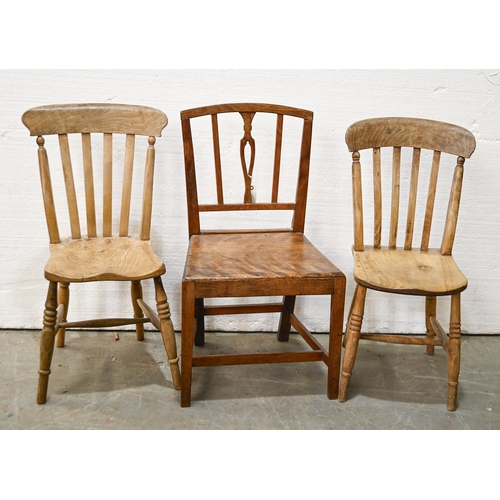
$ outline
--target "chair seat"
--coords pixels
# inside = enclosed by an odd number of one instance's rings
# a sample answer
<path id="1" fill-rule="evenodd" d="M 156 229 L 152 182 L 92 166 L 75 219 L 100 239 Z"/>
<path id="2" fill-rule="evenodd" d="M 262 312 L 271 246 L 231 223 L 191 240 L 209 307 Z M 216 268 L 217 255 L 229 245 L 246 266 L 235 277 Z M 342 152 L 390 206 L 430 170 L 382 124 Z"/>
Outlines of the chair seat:
<path id="1" fill-rule="evenodd" d="M 312 293 L 307 287 L 307 281 L 325 279 L 325 289 L 316 293 L 331 293 L 332 279 L 343 275 L 341 271 L 328 260 L 302 233 L 290 232 L 266 232 L 264 233 L 232 233 L 192 235 L 184 273 L 184 281 L 198 281 L 198 289 L 204 282 L 207 286 L 203 296 L 224 296 L 226 292 L 232 295 L 244 296 L 259 293 L 260 284 L 265 289 L 272 279 L 274 285 L 266 291 L 261 291 L 262 295 L 283 295 L 283 287 L 295 288 L 294 294 L 300 295 Z M 214 286 L 218 282 L 220 286 Z"/>
<path id="2" fill-rule="evenodd" d="M 50 257 L 45 268 L 45 278 L 51 281 L 64 282 L 83 282 L 107 280 L 130 281 L 141 280 L 159 276 L 165 273 L 165 266 L 151 248 L 150 242 L 141 240 L 136 237 L 100 237 L 88 239 L 66 239 L 58 244 L 52 244 Z"/>
<path id="3" fill-rule="evenodd" d="M 353 251 L 354 259 L 354 278 L 356 282 L 366 287 L 377 290 L 395 293 L 418 295 L 447 295 L 463 291 L 467 286 L 467 280 L 458 267 L 451 255 L 442 255 L 437 248 L 424 253 L 417 249 L 410 250 L 381 248 L 375 249 L 366 245 L 364 251 Z"/>

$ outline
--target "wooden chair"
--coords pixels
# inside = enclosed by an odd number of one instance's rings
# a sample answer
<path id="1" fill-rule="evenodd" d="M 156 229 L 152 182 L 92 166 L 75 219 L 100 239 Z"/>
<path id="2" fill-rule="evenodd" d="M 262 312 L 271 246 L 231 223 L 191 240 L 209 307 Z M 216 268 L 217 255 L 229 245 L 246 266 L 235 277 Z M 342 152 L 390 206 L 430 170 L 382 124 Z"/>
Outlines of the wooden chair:
<path id="1" fill-rule="evenodd" d="M 427 354 L 432 355 L 436 345 L 442 346 L 448 355 L 448 410 L 456 410 L 458 381 L 460 365 L 460 293 L 467 288 L 467 280 L 459 269 L 452 256 L 462 184 L 464 161 L 471 156 L 475 148 L 475 138 L 469 131 L 451 124 L 422 119 L 402 118 L 374 118 L 355 123 L 346 130 L 346 141 L 352 157 L 354 228 L 354 276 L 356 286 L 346 330 L 345 347 L 338 401 L 345 401 L 356 354 L 359 339 L 405 344 L 426 345 Z M 367 289 L 398 294 L 425 296 L 425 309 L 426 335 L 422 337 L 384 334 L 360 334 L 364 311 L 366 293 Z M 363 211 L 371 205 L 363 205 L 362 176 L 359 150 L 373 149 L 372 163 L 373 205 L 373 221 L 374 237 L 372 246 L 365 245 Z M 436 192 L 440 192 L 437 180 L 441 162 L 441 176 L 446 176 L 448 169 L 451 185 L 451 192 L 448 199 L 448 190 L 444 191 L 444 204 L 448 202 L 447 213 L 438 221 L 438 210 L 434 216 L 434 227 L 440 222 L 443 226 L 440 248 L 430 248 L 434 208 L 437 204 Z M 435 318 L 437 296 L 451 296 L 450 330 L 448 336 Z M 391 199 L 385 214 L 383 207 L 383 185 L 384 171 L 382 167 L 384 155 L 389 164 L 392 155 L 392 181 L 388 180 Z M 408 202 L 406 227 L 398 231 L 399 213 L 404 181 L 408 184 Z M 413 247 L 416 212 L 423 214 L 420 247 Z M 424 189 L 419 191 L 418 184 L 426 172 L 429 182 L 422 182 Z M 404 239 L 404 245 L 397 246 L 398 232 Z M 383 224 L 383 215 L 389 215 L 390 206 L 389 226 Z M 388 237 L 388 246 L 382 246 L 382 236 Z M 405 153 L 409 169 L 404 170 Z"/>
<path id="2" fill-rule="evenodd" d="M 323 361 L 327 366 L 327 396 L 331 399 L 337 398 L 340 366 L 342 327 L 346 277 L 311 244 L 303 234 L 306 208 L 313 112 L 279 105 L 243 103 L 216 105 L 181 111 L 184 148 L 190 241 L 182 284 L 181 406 L 190 406 L 192 367 L 292 362 Z M 193 343 L 201 347 L 204 343 L 205 315 L 280 313 L 277 341 L 287 341 L 293 326 L 311 348 L 300 352 L 193 355 Z M 296 295 L 331 295 L 329 344 L 328 351 L 320 344 L 294 314 Z M 260 221 L 265 220 L 266 229 L 247 228 L 211 229 L 201 228 L 200 217 L 223 213 L 226 220 L 232 216 L 229 212 L 238 212 L 237 225 L 241 228 L 240 218 L 260 214 Z M 282 296 L 281 302 L 251 304 L 207 305 L 204 299 L 236 297 L 261 297 Z M 290 228 L 269 230 L 270 220 L 277 213 L 293 215 Z M 291 201 L 283 201 L 281 188 L 285 189 L 285 164 L 294 166 Z M 285 159 L 283 143 L 290 144 L 293 131 L 298 132 L 295 154 L 289 149 Z M 198 165 L 195 172 L 195 157 L 209 158 L 208 173 Z M 210 203 L 199 203 L 199 196 L 211 194 Z M 194 149 L 194 144 L 208 149 L 205 155 Z M 259 182 L 260 178 L 269 181 L 264 188 Z M 233 138 L 226 141 L 221 148 L 221 138 Z M 228 158 L 231 152 L 235 153 L 233 162 Z M 195 128 L 199 140 L 193 140 Z"/>
<path id="3" fill-rule="evenodd" d="M 37 402 L 45 404 L 52 357 L 56 334 L 58 347 L 63 347 L 65 342 L 65 330 L 69 328 L 93 328 L 135 324 L 137 340 L 144 340 L 144 323 L 150 322 L 161 332 L 170 365 L 174 387 L 180 389 L 180 377 L 174 332 L 168 303 L 161 279 L 166 267 L 151 248 L 150 237 L 155 141 L 167 123 L 167 117 L 160 111 L 149 107 L 115 104 L 70 104 L 36 107 L 25 112 L 22 119 L 32 136 L 37 136 L 38 157 L 44 205 L 50 241 L 50 256 L 45 268 L 45 277 L 49 282 L 41 339 L 39 380 Z M 91 282 L 97 281 L 130 281 L 134 318 L 97 319 L 72 322 L 67 321 L 70 283 Z M 134 157 L 141 153 L 136 144 L 136 136 L 149 136 L 142 152 L 145 159 L 141 221 L 138 235 L 129 235 L 129 224 L 133 197 Z M 71 237 L 61 239 L 56 209 L 62 210 L 52 192 L 51 171 L 53 179 L 56 172 L 64 179 Z M 143 300 L 141 281 L 153 277 L 158 314 L 153 311 Z M 61 163 L 57 172 L 53 166 L 50 171 L 44 136 L 58 135 L 57 139 L 47 137 L 47 143 L 59 144 Z M 118 234 L 113 231 L 113 195 L 120 186 L 119 179 L 121 167 L 123 171 L 121 182 L 121 207 Z M 99 152 L 102 156 L 102 176 L 98 176 L 95 184 L 93 158 Z M 87 235 L 82 235 L 79 212 L 83 206 L 86 215 Z M 97 211 L 102 205 L 102 234 L 98 234 Z M 75 156 L 82 160 L 83 169 L 72 169 Z M 96 199 L 95 192 L 102 185 L 102 204 Z M 124 159 L 124 166 L 119 167 L 114 160 L 121 155 Z M 82 190 L 85 195 L 84 203 L 79 204 L 78 195 Z M 83 177 L 84 188 L 78 190 L 78 181 Z"/>

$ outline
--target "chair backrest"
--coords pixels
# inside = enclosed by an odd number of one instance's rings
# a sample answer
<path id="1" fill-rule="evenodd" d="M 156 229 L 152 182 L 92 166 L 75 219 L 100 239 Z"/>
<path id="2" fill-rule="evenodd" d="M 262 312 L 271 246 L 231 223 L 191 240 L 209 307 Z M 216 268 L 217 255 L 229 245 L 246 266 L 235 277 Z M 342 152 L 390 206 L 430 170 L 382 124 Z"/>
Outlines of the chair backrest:
<path id="1" fill-rule="evenodd" d="M 61 241 L 52 182 L 55 178 L 55 163 L 59 168 L 58 173 L 64 180 L 72 239 L 82 238 L 79 210 L 85 209 L 87 225 L 87 238 L 98 237 L 97 212 L 102 209 L 102 236 L 107 237 L 113 236 L 113 198 L 121 197 L 121 203 L 118 235 L 128 237 L 134 174 L 134 159 L 140 152 L 136 144 L 136 135 L 149 137 L 144 142 L 145 169 L 142 190 L 142 214 L 139 232 L 140 239 L 149 241 L 151 224 L 153 177 L 155 153 L 155 137 L 161 136 L 161 132 L 167 123 L 167 116 L 157 109 L 141 106 L 105 103 L 101 104 L 68 104 L 43 106 L 30 109 L 23 114 L 22 120 L 32 136 L 37 136 L 38 156 L 44 205 L 50 241 L 57 244 Z M 58 136 L 60 163 L 52 157 L 50 169 L 45 136 Z M 94 158 L 98 153 L 102 158 L 102 175 L 94 176 Z M 95 191 L 102 184 L 102 204 L 96 199 Z M 82 169 L 72 168 L 76 156 L 82 164 Z M 79 204 L 79 196 L 86 198 Z M 80 190 L 78 180 L 84 185 Z M 116 165 L 122 165 L 123 173 Z"/>
<path id="2" fill-rule="evenodd" d="M 309 111 L 280 105 L 252 103 L 238 103 L 208 106 L 182 111 L 181 116 L 185 161 L 189 227 L 189 236 L 201 233 L 200 212 L 213 212 L 288 211 L 292 212 L 291 230 L 301 232 L 304 228 L 309 170 L 313 113 Z M 207 203 L 200 203 L 201 198 L 205 196 L 211 200 Z M 286 181 L 290 175 L 294 175 L 291 182 Z M 291 191 L 284 194 L 292 186 Z M 255 194 L 258 190 L 257 200 Z"/>
<path id="3" fill-rule="evenodd" d="M 346 142 L 353 158 L 353 173 L 354 249 L 361 252 L 364 247 L 363 197 L 360 150 L 372 148 L 372 173 L 369 183 L 373 184 L 373 248 L 381 248 L 382 244 L 383 212 L 383 179 L 387 178 L 388 189 L 390 200 L 390 212 L 388 232 L 388 247 L 392 249 L 397 247 L 399 217 L 403 182 L 408 182 L 406 225 L 404 235 L 404 250 L 412 249 L 418 201 L 417 194 L 421 194 L 422 228 L 420 246 L 421 251 L 428 251 L 438 182 L 440 163 L 444 165 L 442 152 L 458 158 L 452 162 L 455 167 L 451 184 L 451 192 L 446 194 L 448 206 L 445 218 L 440 250 L 443 255 L 451 254 L 455 236 L 461 192 L 465 158 L 469 158 L 475 150 L 475 138 L 469 131 L 459 126 L 431 120 L 395 117 L 368 119 L 354 123 L 346 130 Z M 389 149 L 388 163 L 392 164 L 390 177 L 383 174 L 382 165 L 386 149 Z M 428 177 L 427 192 L 419 190 L 419 175 L 422 179 L 424 169 Z M 405 151 L 404 147 L 409 149 L 408 166 L 406 172 L 402 167 Z M 420 167 L 422 159 L 428 154 L 428 165 L 426 169 Z"/>

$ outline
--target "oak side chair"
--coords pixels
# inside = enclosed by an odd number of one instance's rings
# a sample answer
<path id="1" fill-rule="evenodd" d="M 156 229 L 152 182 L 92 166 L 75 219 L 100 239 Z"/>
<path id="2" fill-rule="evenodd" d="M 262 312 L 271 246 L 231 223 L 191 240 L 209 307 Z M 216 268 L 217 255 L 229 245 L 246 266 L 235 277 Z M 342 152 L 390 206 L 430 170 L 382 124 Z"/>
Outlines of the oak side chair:
<path id="1" fill-rule="evenodd" d="M 65 331 L 69 328 L 96 328 L 135 324 L 137 340 L 144 340 L 144 323 L 150 322 L 161 332 L 170 365 L 174 388 L 180 389 L 180 376 L 174 332 L 168 303 L 161 277 L 166 271 L 163 263 L 153 251 L 150 244 L 153 180 L 155 153 L 154 145 L 167 123 L 167 116 L 162 112 L 148 106 L 109 104 L 70 104 L 41 106 L 26 111 L 21 118 L 32 136 L 37 136 L 39 167 L 45 212 L 50 242 L 50 256 L 45 268 L 45 277 L 49 282 L 41 336 L 40 363 L 37 402 L 42 405 L 46 402 L 51 363 L 56 335 L 58 348 L 65 346 Z M 94 319 L 74 322 L 67 322 L 70 283 L 93 282 L 97 281 L 130 281 L 133 318 Z M 134 179 L 134 158 L 141 153 L 144 160 L 143 185 L 136 188 L 139 194 L 142 187 L 142 212 L 139 234 L 130 234 L 132 198 Z M 54 180 L 56 174 L 63 178 L 69 218 L 56 217 L 56 209 L 66 212 L 57 203 L 52 186 L 51 173 Z M 153 277 L 158 314 L 144 302 L 141 281 Z M 44 137 L 52 135 L 58 139 L 47 137 L 47 149 L 50 141 L 56 150 L 59 144 L 60 164 L 55 157 L 50 159 L 60 168 L 49 168 L 49 160 Z M 121 195 L 115 196 L 117 205 L 121 200 L 119 227 L 113 227 L 113 197 L 121 188 Z M 72 235 L 67 238 L 61 238 L 58 218 L 65 221 Z M 82 233 L 79 211 L 84 208 L 87 234 Z M 98 168 L 94 178 L 94 157 L 102 156 L 102 168 Z M 98 232 L 97 213 L 102 206 L 102 233 Z M 102 184 L 102 205 L 96 197 L 96 192 Z M 135 136 L 146 136 L 142 150 Z M 81 161 L 83 169 L 74 169 L 73 164 Z M 81 178 L 84 188 L 78 189 Z"/>
<path id="2" fill-rule="evenodd" d="M 327 397 L 335 400 L 338 395 L 345 288 L 345 275 L 315 248 L 304 235 L 304 229 L 310 158 L 313 115 L 311 111 L 278 105 L 266 104 L 236 103 L 207 106 L 181 111 L 185 164 L 189 233 L 190 240 L 182 284 L 181 406 L 190 407 L 192 368 L 210 366 L 321 361 L 327 365 Z M 309 346 L 300 352 L 259 352 L 231 354 L 194 355 L 194 346 L 204 346 L 205 315 L 280 313 L 277 341 L 287 341 L 293 326 Z M 330 295 L 329 345 L 326 350 L 293 313 L 297 295 Z M 263 303 L 206 303 L 205 299 L 237 297 L 252 297 L 251 302 L 256 302 L 255 297 L 282 297 L 279 302 Z M 235 214 L 236 223 L 231 227 L 207 229 L 206 216 L 215 216 L 222 213 L 228 219 Z M 282 213 L 289 228 L 270 229 L 272 216 Z M 283 195 L 286 174 L 294 171 L 290 193 Z M 253 215 L 267 227 L 258 229 L 245 218 Z M 293 131 L 297 132 L 294 152 L 283 145 L 293 141 Z M 195 144 L 202 149 L 206 147 L 205 155 L 195 149 Z"/>
<path id="3" fill-rule="evenodd" d="M 457 403 L 457 390 L 460 366 L 461 328 L 460 294 L 467 288 L 467 281 L 455 262 L 452 253 L 460 201 L 465 158 L 469 158 L 475 150 L 475 137 L 467 130 L 455 125 L 431 120 L 397 117 L 367 119 L 355 123 L 346 130 L 346 141 L 353 160 L 352 167 L 354 230 L 354 277 L 356 284 L 344 340 L 345 347 L 338 401 L 345 401 L 358 346 L 359 339 L 393 343 L 426 345 L 427 355 L 434 355 L 434 346 L 441 346 L 447 352 L 448 376 L 448 410 L 455 411 Z M 367 289 L 397 294 L 425 296 L 425 314 L 426 336 L 415 336 L 360 333 Z M 449 335 L 436 319 L 437 296 L 451 296 Z M 449 204 L 439 221 L 439 210 L 434 211 L 434 206 L 439 207 L 435 192 L 440 192 L 437 174 L 448 175 L 451 191 L 448 198 L 448 188 L 444 192 L 444 205 Z M 373 245 L 364 245 L 364 210 L 373 210 Z M 399 217 L 404 181 L 408 184 L 406 226 L 398 231 Z M 362 176 L 360 150 L 372 149 L 372 171 L 370 177 L 368 171 Z M 368 175 L 373 186 L 373 204 L 363 204 L 362 179 L 366 182 Z M 388 174 L 387 192 L 391 196 L 384 197 L 383 163 L 392 163 L 392 172 Z M 421 239 L 418 248 L 414 247 L 414 230 L 421 228 Z M 434 226 L 443 227 L 432 247 L 434 234 L 431 230 L 434 215 Z M 383 225 L 383 214 L 388 216 L 388 225 Z M 421 221 L 416 222 L 416 212 L 423 216 Z M 398 233 L 405 243 L 398 246 Z M 382 239 L 387 238 L 387 246 L 382 246 Z M 418 190 L 419 178 L 424 189 Z M 382 207 L 387 200 L 387 213 Z"/>

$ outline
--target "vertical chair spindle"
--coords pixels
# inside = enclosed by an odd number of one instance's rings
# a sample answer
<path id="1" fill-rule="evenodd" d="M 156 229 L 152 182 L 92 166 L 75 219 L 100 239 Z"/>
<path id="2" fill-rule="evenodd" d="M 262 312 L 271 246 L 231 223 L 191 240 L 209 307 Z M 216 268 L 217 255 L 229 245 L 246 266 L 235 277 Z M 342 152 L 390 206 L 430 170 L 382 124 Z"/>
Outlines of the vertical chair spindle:
<path id="1" fill-rule="evenodd" d="M 217 204 L 224 204 L 223 188 L 222 173 L 220 151 L 220 146 L 218 126 L 218 121 L 217 114 L 213 114 L 211 117 L 212 125 L 213 145 L 214 153 L 215 171 L 217 194 Z"/>
<path id="2" fill-rule="evenodd" d="M 273 179 L 272 190 L 272 194 L 271 203 L 277 203 L 278 199 L 279 182 L 281 161 L 282 138 L 283 126 L 283 115 L 279 114 L 277 116 L 276 136 L 275 149 L 274 164 Z"/>
<path id="3" fill-rule="evenodd" d="M 408 202 L 408 206 L 406 231 L 404 250 L 409 250 L 412 248 L 415 219 L 416 206 L 418 187 L 418 182 L 421 150 L 418 148 L 414 148 L 413 153 L 412 166 L 410 182 L 410 190 Z"/>
<path id="4" fill-rule="evenodd" d="M 424 252 L 428 251 L 430 239 L 430 234 L 431 230 L 434 206 L 435 201 L 439 168 L 441 153 L 438 151 L 434 151 L 432 166 L 429 183 L 428 195 L 423 228 L 422 233 L 422 237 L 420 250 Z"/>
<path id="5" fill-rule="evenodd" d="M 103 237 L 112 237 L 112 173 L 113 163 L 112 158 L 113 154 L 112 143 L 113 139 L 111 133 L 104 133 L 103 136 Z"/>
<path id="6" fill-rule="evenodd" d="M 381 167 L 380 148 L 373 148 L 373 178 L 374 200 L 374 248 L 380 248 L 381 244 L 382 218 L 382 197 L 381 174 Z"/>
<path id="7" fill-rule="evenodd" d="M 94 238 L 97 236 L 94 186 L 92 156 L 91 138 L 90 133 L 82 133 L 82 147 L 84 171 L 84 178 L 86 202 L 87 233 L 89 238 Z"/>
<path id="8" fill-rule="evenodd" d="M 390 229 L 389 238 L 389 248 L 394 249 L 396 248 L 397 240 L 399 213 L 400 187 L 400 176 L 401 154 L 401 147 L 394 147 L 393 152 L 392 186 L 391 209 Z"/>
<path id="9" fill-rule="evenodd" d="M 69 143 L 67 134 L 59 134 L 59 144 L 64 177 L 70 222 L 72 239 L 76 239 L 81 238 L 81 234 L 77 199 L 72 166 Z"/>
<path id="10" fill-rule="evenodd" d="M 135 135 L 127 134 L 126 139 L 124 171 L 121 208 L 119 236 L 125 237 L 128 236 L 129 226 L 130 208 L 132 187 L 133 167 L 135 144 Z"/>

